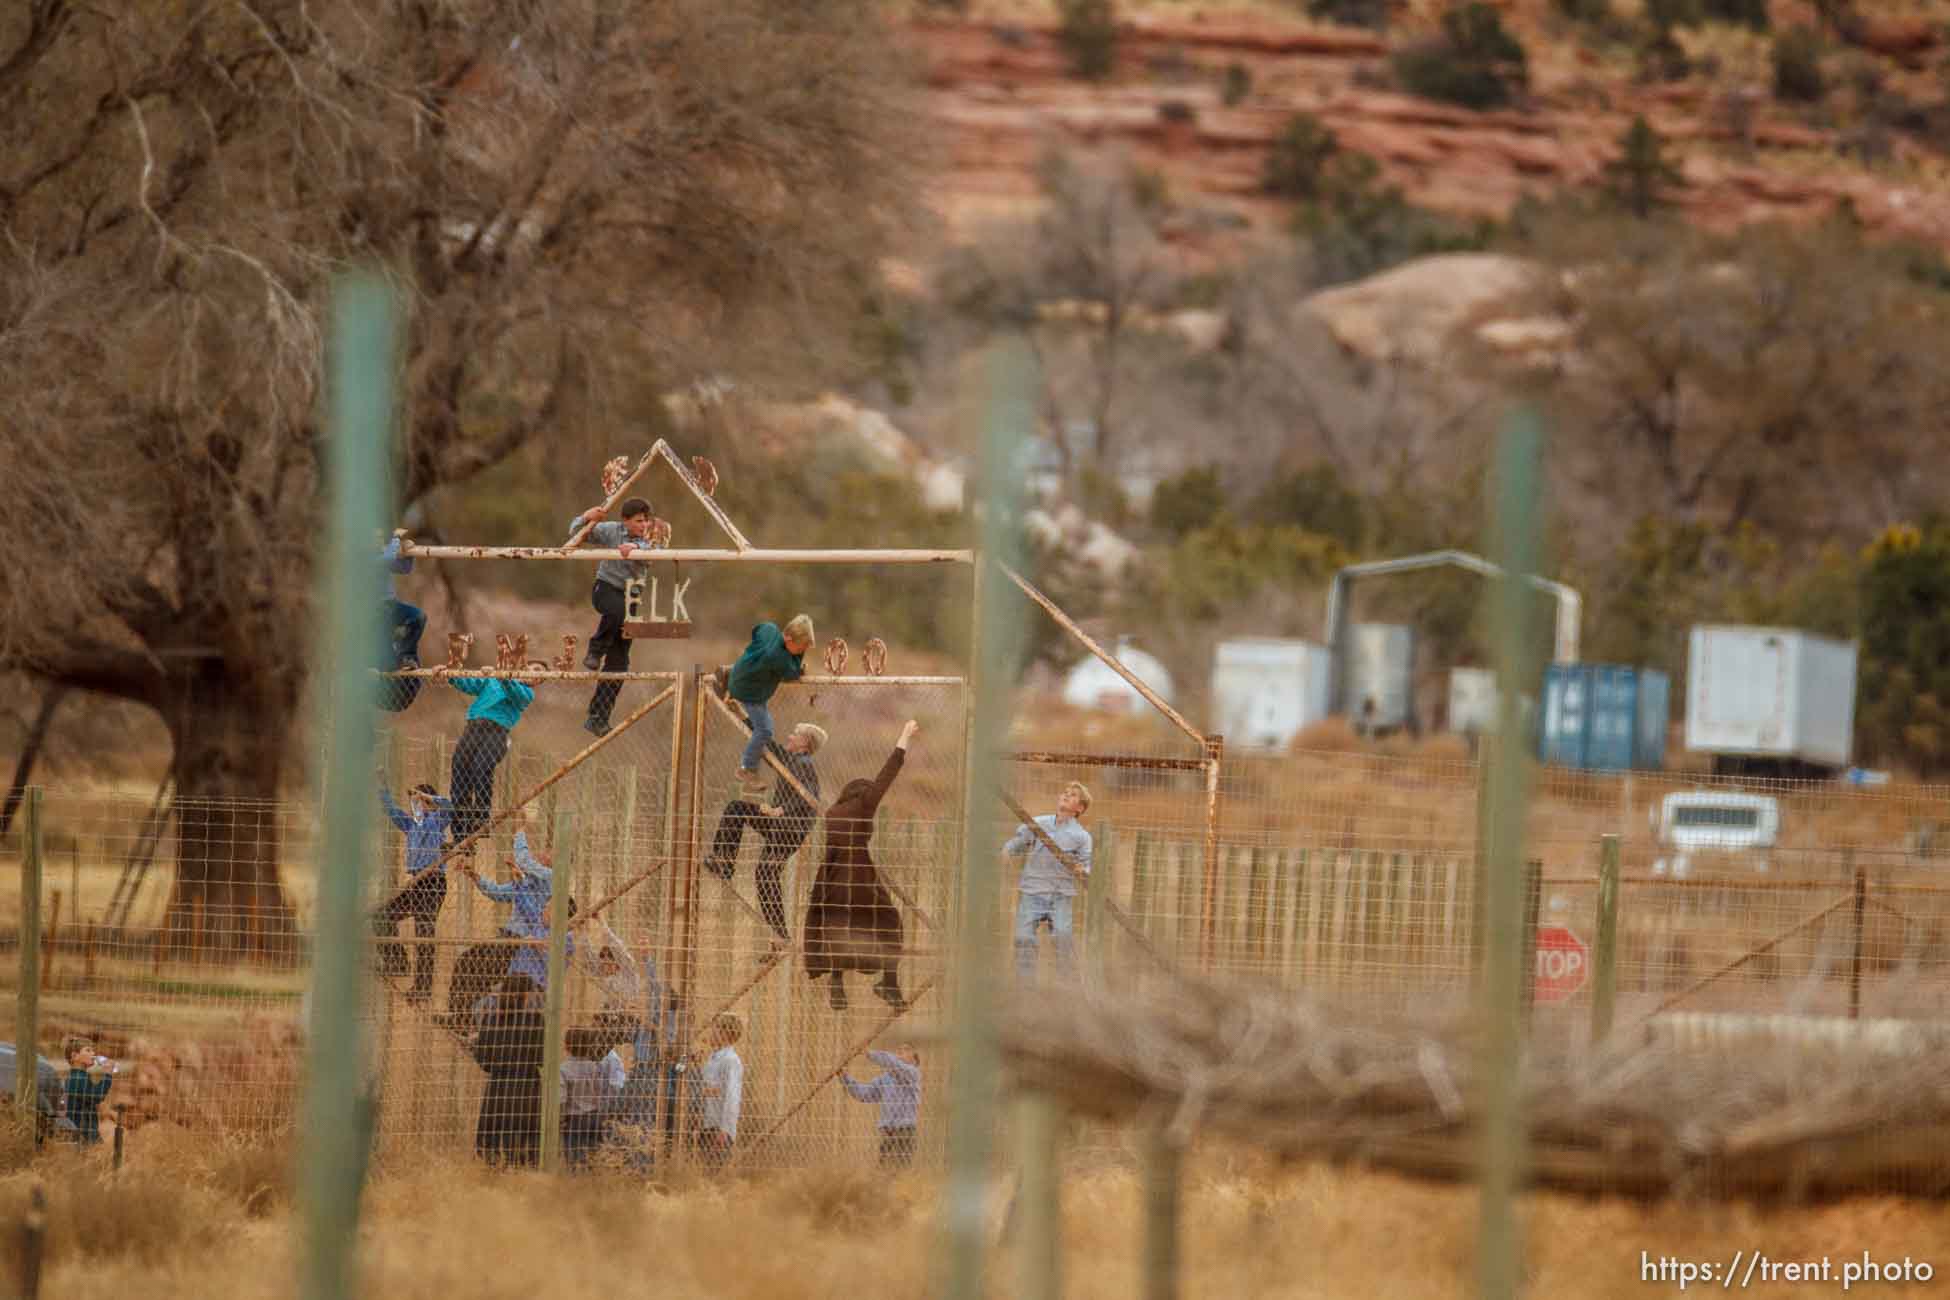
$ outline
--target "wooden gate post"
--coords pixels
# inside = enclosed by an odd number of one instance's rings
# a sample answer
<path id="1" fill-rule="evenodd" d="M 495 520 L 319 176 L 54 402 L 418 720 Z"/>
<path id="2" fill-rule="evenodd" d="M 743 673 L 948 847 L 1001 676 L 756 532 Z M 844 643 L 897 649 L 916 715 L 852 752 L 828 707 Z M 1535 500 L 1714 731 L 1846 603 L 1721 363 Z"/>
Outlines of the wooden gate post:
<path id="1" fill-rule="evenodd" d="M 1609 1034 L 1614 1016 L 1616 973 L 1616 951 L 1620 874 L 1620 837 L 1614 833 L 1601 836 L 1594 961 L 1591 1035 L 1593 1043 L 1602 1042 Z"/>
<path id="2" fill-rule="evenodd" d="M 1866 868 L 1856 864 L 1852 869 L 1853 883 L 1852 935 L 1849 987 L 1849 1019 L 1859 1019 L 1860 1013 L 1864 933 L 1864 915 L 1866 903 Z M 1853 849 L 1844 851 L 1844 864 L 1853 864 Z"/>

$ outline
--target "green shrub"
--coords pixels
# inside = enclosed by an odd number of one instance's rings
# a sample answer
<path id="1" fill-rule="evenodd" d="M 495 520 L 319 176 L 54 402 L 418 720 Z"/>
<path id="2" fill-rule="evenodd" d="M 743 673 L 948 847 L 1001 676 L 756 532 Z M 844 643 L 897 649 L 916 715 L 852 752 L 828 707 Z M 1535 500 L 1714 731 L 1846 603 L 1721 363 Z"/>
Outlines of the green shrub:
<path id="1" fill-rule="evenodd" d="M 1656 42 L 1662 39 L 1669 41 L 1671 32 L 1676 28 L 1697 26 L 1705 19 L 1701 0 L 1645 0 L 1643 11 L 1645 21 Z"/>
<path id="2" fill-rule="evenodd" d="M 1564 17 L 1574 22 L 1595 24 L 1607 20 L 1611 15 L 1609 0 L 1553 0 L 1553 7 Z"/>
<path id="3" fill-rule="evenodd" d="M 1748 27 L 1757 31 L 1766 31 L 1770 25 L 1768 0 L 1702 0 L 1703 14 L 1708 19 Z"/>
<path id="4" fill-rule="evenodd" d="M 1822 41 L 1814 29 L 1797 25 L 1774 39 L 1772 54 L 1775 97 L 1780 100 L 1808 103 L 1819 102 L 1826 94 L 1827 86 L 1821 63 Z"/>
<path id="5" fill-rule="evenodd" d="M 1289 118 L 1270 150 L 1262 168 L 1261 191 L 1281 197 L 1310 200 L 1320 197 L 1324 172 L 1340 148 L 1334 133 L 1312 114 L 1298 113 Z"/>
<path id="6" fill-rule="evenodd" d="M 1621 140 L 1619 156 L 1606 164 L 1603 170 L 1603 188 L 1608 198 L 1616 205 L 1642 219 L 1670 202 L 1670 191 L 1683 186 L 1683 177 L 1665 154 L 1665 140 L 1649 124 L 1643 116 L 1636 116 Z"/>
<path id="7" fill-rule="evenodd" d="M 1312 18 L 1338 25 L 1359 27 L 1374 30 L 1383 30 L 1387 27 L 1390 15 L 1390 0 L 1308 0 L 1307 11 Z"/>
<path id="8" fill-rule="evenodd" d="M 1382 183 L 1379 166 L 1366 155 L 1341 153 L 1327 166 L 1320 199 L 1305 205 L 1296 221 L 1296 231 L 1309 241 L 1314 281 L 1323 286 L 1360 279 L 1415 258 L 1444 252 L 1475 251 L 1487 247 L 1496 227 L 1489 222 L 1470 224 L 1413 206 L 1396 186 Z"/>
<path id="9" fill-rule="evenodd" d="M 1194 467 L 1158 484 L 1150 501 L 1150 522 L 1155 530 L 1174 540 L 1211 525 L 1227 506 L 1227 496 L 1216 466 Z"/>
<path id="10" fill-rule="evenodd" d="M 1497 9 L 1481 0 L 1451 7 L 1443 16 L 1441 38 L 1406 47 L 1393 57 L 1394 72 L 1406 90 L 1421 97 L 1479 110 L 1510 104 L 1516 93 L 1528 89 L 1527 53 L 1522 45 L 1503 25 Z"/>
<path id="11" fill-rule="evenodd" d="M 1113 0 L 1059 0 L 1058 40 L 1075 75 L 1092 80 L 1103 80 L 1114 70 L 1118 34 Z"/>
<path id="12" fill-rule="evenodd" d="M 1242 64 L 1235 61 L 1227 65 L 1224 71 L 1221 88 L 1222 102 L 1228 107 L 1235 107 L 1241 103 L 1250 95 L 1252 88 L 1252 78 L 1250 72 Z"/>
<path id="13" fill-rule="evenodd" d="M 1360 549 L 1366 528 L 1366 513 L 1361 496 L 1347 488 L 1331 464 L 1322 463 L 1280 475 L 1265 486 L 1252 500 L 1248 515 L 1261 524 L 1293 526 L 1311 534 L 1335 540 L 1351 550 Z"/>

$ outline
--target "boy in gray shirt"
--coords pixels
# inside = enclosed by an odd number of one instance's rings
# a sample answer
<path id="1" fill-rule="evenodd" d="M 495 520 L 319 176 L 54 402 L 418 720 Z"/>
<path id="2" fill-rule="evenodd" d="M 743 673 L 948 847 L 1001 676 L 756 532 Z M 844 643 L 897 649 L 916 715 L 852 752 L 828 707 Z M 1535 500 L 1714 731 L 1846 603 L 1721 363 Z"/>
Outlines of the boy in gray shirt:
<path id="1" fill-rule="evenodd" d="M 1005 855 L 1026 854 L 1019 879 L 1014 937 L 1019 978 L 1033 980 L 1036 971 L 1038 926 L 1049 926 L 1055 957 L 1066 974 L 1073 969 L 1073 907 L 1079 876 L 1056 855 L 1028 825 L 1022 825 L 1002 848 Z M 1089 791 L 1081 782 L 1071 781 L 1060 794 L 1056 813 L 1034 818 L 1035 822 L 1086 878 L 1091 868 L 1092 837 L 1079 820 L 1092 803 Z"/>
<path id="2" fill-rule="evenodd" d="M 629 670 L 631 641 L 623 636 L 628 582 L 649 576 L 649 563 L 628 558 L 638 551 L 647 555 L 656 542 L 656 524 L 649 501 L 633 496 L 619 506 L 620 522 L 605 522 L 607 512 L 599 505 L 576 516 L 570 523 L 571 537 L 588 522 L 593 524 L 583 543 L 596 547 L 617 547 L 623 559 L 599 561 L 592 590 L 592 602 L 600 621 L 589 641 L 583 667 L 589 671 L 622 672 Z M 612 709 L 623 685 L 619 681 L 599 682 L 592 696 L 584 728 L 597 736 L 608 734 Z"/>

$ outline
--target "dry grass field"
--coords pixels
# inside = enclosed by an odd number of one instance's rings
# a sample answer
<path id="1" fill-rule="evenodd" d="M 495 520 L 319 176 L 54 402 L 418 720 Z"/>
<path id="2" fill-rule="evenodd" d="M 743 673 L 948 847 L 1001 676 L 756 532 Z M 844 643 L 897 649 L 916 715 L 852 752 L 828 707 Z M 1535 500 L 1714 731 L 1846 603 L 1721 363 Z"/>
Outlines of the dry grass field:
<path id="1" fill-rule="evenodd" d="M 604 1173 L 558 1180 L 437 1163 L 381 1173 L 368 1189 L 358 1254 L 368 1296 L 467 1296 L 488 1300 L 600 1295 L 684 1298 L 909 1297 L 933 1294 L 940 1184 L 933 1176 L 812 1171 L 666 1186 Z M 135 1135 L 125 1170 L 111 1176 L 104 1151 L 51 1151 L 29 1164 L 18 1138 L 0 1150 L 0 1221 L 17 1224 L 33 1182 L 46 1186 L 51 1211 L 43 1295 L 124 1294 L 159 1300 L 293 1295 L 299 1239 L 286 1149 L 276 1145 L 213 1141 L 164 1126 Z M 1429 1300 L 1472 1295 L 1476 1195 L 1468 1188 L 1423 1185 L 1365 1172 L 1316 1168 L 1277 1172 L 1250 1158 L 1209 1152 L 1191 1165 L 1185 1210 L 1185 1296 L 1406 1297 Z M 1675 1294 L 1676 1284 L 1641 1281 L 1641 1252 L 1723 1262 L 1739 1249 L 1780 1259 L 1911 1258 L 1950 1268 L 1950 1206 L 1883 1200 L 1773 1211 L 1709 1204 L 1655 1205 L 1534 1196 L 1524 1202 L 1530 1295 L 1592 1298 Z M 1064 1187 L 1064 1293 L 1082 1300 L 1136 1296 L 1137 1182 L 1114 1158 L 1074 1168 Z M 1013 1260 L 1005 1248 L 991 1253 L 993 1296 L 1015 1294 Z M 1763 1295 L 1836 1294 L 1833 1283 L 1749 1287 Z M 1928 1294 L 1929 1285 L 1855 1287 L 1850 1294 Z M 1007 1183 L 997 1179 L 990 1222 L 998 1223 Z"/>

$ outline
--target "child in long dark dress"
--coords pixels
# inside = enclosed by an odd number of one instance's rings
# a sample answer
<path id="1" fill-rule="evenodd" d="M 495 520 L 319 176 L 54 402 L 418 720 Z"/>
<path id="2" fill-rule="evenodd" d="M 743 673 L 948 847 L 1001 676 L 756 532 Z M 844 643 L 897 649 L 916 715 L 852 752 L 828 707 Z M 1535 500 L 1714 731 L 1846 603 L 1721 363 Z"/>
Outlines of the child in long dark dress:
<path id="1" fill-rule="evenodd" d="M 536 1165 L 539 1159 L 541 1111 L 541 1073 L 545 1051 L 544 1021 L 538 1005 L 539 987 L 525 974 L 510 974 L 502 981 L 495 1011 L 473 1044 L 473 1054 L 488 1076 L 481 1103 L 475 1139 L 476 1154 L 490 1164 Z"/>

